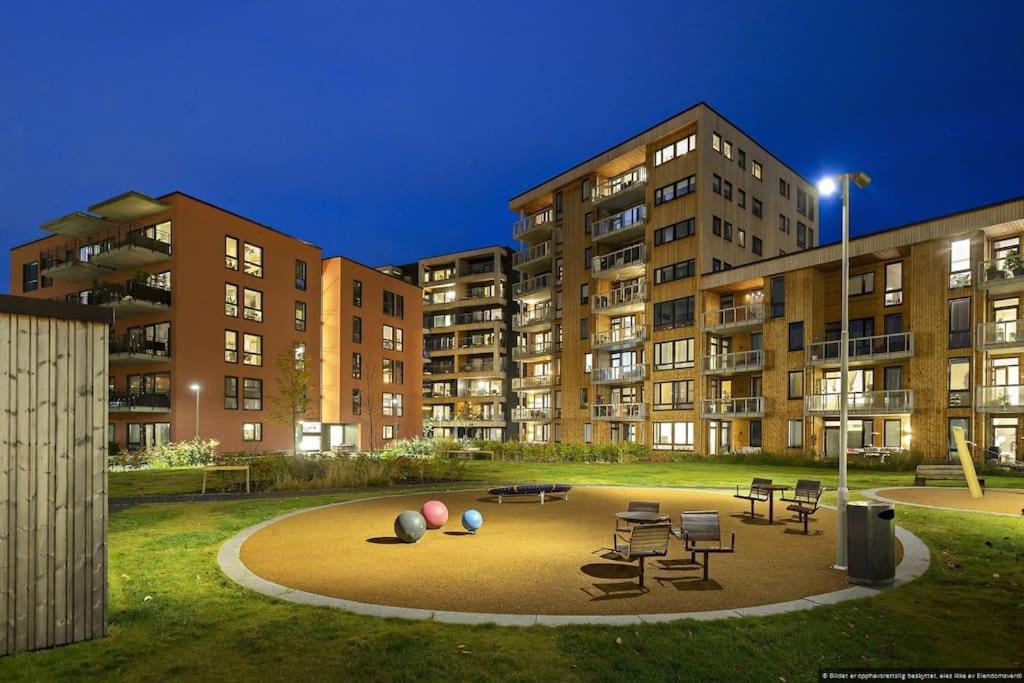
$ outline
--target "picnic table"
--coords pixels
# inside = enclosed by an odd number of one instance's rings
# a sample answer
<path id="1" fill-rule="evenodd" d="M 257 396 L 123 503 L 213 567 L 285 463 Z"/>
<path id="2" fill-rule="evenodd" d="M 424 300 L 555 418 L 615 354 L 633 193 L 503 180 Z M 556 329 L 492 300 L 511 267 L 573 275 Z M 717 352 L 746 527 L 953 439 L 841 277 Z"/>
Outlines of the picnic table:
<path id="1" fill-rule="evenodd" d="M 769 506 L 768 523 L 773 524 L 774 493 L 777 491 L 785 491 L 791 488 L 789 485 L 775 484 L 763 484 L 759 487 L 768 492 L 768 500 Z"/>

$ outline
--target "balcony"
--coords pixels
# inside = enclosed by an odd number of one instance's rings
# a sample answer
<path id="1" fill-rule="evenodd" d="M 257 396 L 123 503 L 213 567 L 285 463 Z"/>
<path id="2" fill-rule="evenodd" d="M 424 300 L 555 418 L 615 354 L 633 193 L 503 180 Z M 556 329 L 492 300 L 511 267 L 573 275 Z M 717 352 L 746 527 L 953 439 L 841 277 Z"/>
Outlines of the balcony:
<path id="1" fill-rule="evenodd" d="M 454 282 L 456 275 L 456 271 L 454 267 L 445 267 L 431 270 L 425 270 L 423 276 L 423 286 L 426 287 L 437 285 L 446 284 Z"/>
<path id="2" fill-rule="evenodd" d="M 552 278 L 551 273 L 544 273 L 544 274 L 518 282 L 514 286 L 513 294 L 514 298 L 523 303 L 534 303 L 545 300 L 550 299 L 552 292 Z"/>
<path id="3" fill-rule="evenodd" d="M 100 305 L 112 308 L 115 312 L 116 317 L 121 318 L 169 311 L 171 304 L 171 290 L 137 281 L 129 281 L 123 284 L 111 285 L 102 285 L 90 291 L 86 301 L 90 305 Z"/>
<path id="4" fill-rule="evenodd" d="M 640 277 L 644 275 L 647 261 L 646 247 L 644 243 L 638 243 L 618 250 L 606 255 L 597 256 L 592 259 L 592 275 L 595 279 L 620 280 Z"/>
<path id="5" fill-rule="evenodd" d="M 591 312 L 595 314 L 610 315 L 621 315 L 640 312 L 644 310 L 648 295 L 647 287 L 645 282 L 638 282 L 615 288 L 604 294 L 595 294 L 590 297 Z"/>
<path id="6" fill-rule="evenodd" d="M 710 333 L 736 333 L 755 329 L 763 325 L 765 308 L 763 302 L 704 312 L 704 331 Z"/>
<path id="7" fill-rule="evenodd" d="M 853 367 L 908 358 L 914 356 L 914 336 L 912 332 L 890 334 L 848 339 L 848 364 Z M 841 341 L 835 340 L 808 344 L 806 351 L 806 364 L 813 367 L 838 367 L 841 363 Z"/>
<path id="8" fill-rule="evenodd" d="M 514 314 L 512 322 L 513 329 L 520 332 L 527 332 L 541 330 L 550 327 L 552 321 L 554 316 L 554 307 L 550 305 L 536 307 L 522 313 Z"/>
<path id="9" fill-rule="evenodd" d="M 167 261 L 171 258 L 171 244 L 170 221 L 151 226 L 144 226 L 131 223 L 112 229 L 101 236 L 98 250 L 92 259 L 95 264 L 113 269 L 137 268 Z"/>
<path id="10" fill-rule="evenodd" d="M 594 368 L 591 374 L 591 383 L 595 385 L 622 385 L 643 382 L 647 376 L 647 366 L 642 364 L 635 364 L 626 366 L 604 367 Z"/>
<path id="11" fill-rule="evenodd" d="M 1015 254 L 1006 257 L 988 260 L 978 264 L 978 281 L 979 287 L 994 293 L 1017 292 L 1024 291 L 1024 261 L 1021 256 Z"/>
<path id="12" fill-rule="evenodd" d="M 1003 386 L 976 386 L 976 408 L 978 412 L 987 413 L 1024 413 L 1024 385 L 1007 385 Z"/>
<path id="13" fill-rule="evenodd" d="M 592 203 L 608 211 L 615 211 L 644 201 L 647 181 L 647 168 L 641 165 L 615 177 L 597 183 L 592 191 Z"/>
<path id="14" fill-rule="evenodd" d="M 512 378 L 512 390 L 520 392 L 548 391 L 553 386 L 557 385 L 559 376 L 554 374 L 543 374 L 516 378 Z"/>
<path id="15" fill-rule="evenodd" d="M 497 362 L 493 360 L 474 359 L 473 360 L 460 363 L 456 366 L 460 376 L 470 376 L 474 377 L 487 376 L 499 376 L 504 374 L 507 369 L 503 358 Z"/>
<path id="16" fill-rule="evenodd" d="M 463 305 L 456 297 L 454 291 L 449 289 L 440 295 L 432 294 L 424 296 L 422 300 L 424 311 L 431 311 L 442 310 L 448 308 L 452 308 Z"/>
<path id="17" fill-rule="evenodd" d="M 466 418 L 444 417 L 432 420 L 434 425 L 440 427 L 502 427 L 506 424 L 504 419 L 500 417 L 490 417 L 482 416 L 470 416 Z"/>
<path id="18" fill-rule="evenodd" d="M 120 392 L 108 392 L 108 408 L 110 412 L 158 413 L 170 411 L 170 395 L 166 393 L 142 393 Z"/>
<path id="19" fill-rule="evenodd" d="M 111 269 L 100 266 L 92 261 L 96 251 L 87 244 L 75 241 L 47 249 L 40 252 L 41 275 L 52 279 L 72 282 L 93 281 L 105 274 L 112 273 Z"/>
<path id="20" fill-rule="evenodd" d="M 594 222 L 591 235 L 593 243 L 612 244 L 617 244 L 640 238 L 644 235 L 644 230 L 646 222 L 646 208 L 645 204 L 639 204 L 623 211 Z"/>
<path id="21" fill-rule="evenodd" d="M 551 270 L 551 258 L 553 251 L 553 242 L 549 240 L 534 245 L 522 248 L 514 254 L 513 266 L 517 271 L 529 274 L 534 274 Z"/>
<path id="22" fill-rule="evenodd" d="M 164 363 L 170 362 L 170 345 L 168 339 L 148 339 L 136 334 L 125 334 L 110 338 L 108 346 L 109 350 L 109 365 L 116 365 Z"/>
<path id="23" fill-rule="evenodd" d="M 591 350 L 616 351 L 639 347 L 644 344 L 648 336 L 648 329 L 644 324 L 595 332 L 591 337 Z"/>
<path id="24" fill-rule="evenodd" d="M 591 419 L 595 421 L 641 421 L 646 419 L 648 415 L 647 404 L 641 403 L 611 403 L 609 404 L 595 404 L 591 406 L 590 411 Z"/>
<path id="25" fill-rule="evenodd" d="M 725 420 L 730 419 L 761 418 L 765 414 L 765 401 L 763 397 L 756 397 L 721 398 L 713 399 L 703 399 L 701 406 L 701 416 L 705 419 Z"/>
<path id="26" fill-rule="evenodd" d="M 458 326 L 472 326 L 491 327 L 502 322 L 501 309 L 495 310 L 465 312 L 446 315 L 427 315 L 424 319 L 424 331 L 428 334 Z"/>
<path id="27" fill-rule="evenodd" d="M 847 398 L 848 415 L 860 416 L 909 415 L 913 409 L 913 390 L 882 390 L 850 393 Z M 830 416 L 839 416 L 841 401 L 841 395 L 837 393 L 820 393 L 805 396 L 805 413 L 809 415 Z"/>
<path id="28" fill-rule="evenodd" d="M 701 370 L 704 375 L 721 376 L 762 371 L 765 367 L 765 359 L 766 353 L 762 349 L 705 356 L 701 358 Z"/>
<path id="29" fill-rule="evenodd" d="M 537 360 L 541 360 L 549 358 L 561 348 L 556 342 L 550 341 L 543 341 L 514 347 L 512 355 L 514 361 Z"/>
<path id="30" fill-rule="evenodd" d="M 489 260 L 470 263 L 462 268 L 459 273 L 459 278 L 469 280 L 480 280 L 493 279 L 496 273 L 494 259 L 487 259 Z"/>
<path id="31" fill-rule="evenodd" d="M 554 227 L 554 214 L 553 207 L 548 207 L 544 210 L 522 218 L 513 224 L 513 236 L 516 240 L 528 243 L 534 243 L 541 240 L 550 238 Z"/>
<path id="32" fill-rule="evenodd" d="M 456 351 L 453 337 L 443 337 L 436 339 L 428 339 L 425 343 L 424 348 L 428 355 L 452 355 Z"/>
<path id="33" fill-rule="evenodd" d="M 999 321 L 977 324 L 977 348 L 982 351 L 1001 350 L 1019 350 L 1024 349 L 1024 319 Z"/>
<path id="34" fill-rule="evenodd" d="M 519 422 L 542 422 L 560 418 L 560 409 L 549 407 L 528 407 L 520 406 L 513 409 L 511 417 L 512 421 Z"/>
<path id="35" fill-rule="evenodd" d="M 40 229 L 57 234 L 75 238 L 83 238 L 101 232 L 109 227 L 110 223 L 97 216 L 82 212 L 75 212 L 48 222 L 42 225 Z"/>

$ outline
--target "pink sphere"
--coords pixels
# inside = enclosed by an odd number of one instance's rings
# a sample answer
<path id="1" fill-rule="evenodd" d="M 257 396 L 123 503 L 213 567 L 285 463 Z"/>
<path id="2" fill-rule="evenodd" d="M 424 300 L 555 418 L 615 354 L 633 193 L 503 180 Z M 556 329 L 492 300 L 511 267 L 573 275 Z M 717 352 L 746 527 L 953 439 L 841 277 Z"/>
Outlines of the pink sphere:
<path id="1" fill-rule="evenodd" d="M 435 500 L 431 500 L 422 505 L 421 513 L 425 519 L 428 529 L 439 529 L 447 522 L 449 514 L 447 507 L 442 502 Z"/>

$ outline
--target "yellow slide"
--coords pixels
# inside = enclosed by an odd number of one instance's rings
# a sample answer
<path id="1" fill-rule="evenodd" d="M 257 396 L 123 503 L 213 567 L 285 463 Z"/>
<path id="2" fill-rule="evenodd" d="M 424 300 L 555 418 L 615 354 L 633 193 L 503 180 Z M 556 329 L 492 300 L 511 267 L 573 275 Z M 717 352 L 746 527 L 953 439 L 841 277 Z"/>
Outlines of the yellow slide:
<path id="1" fill-rule="evenodd" d="M 960 462 L 964 472 L 965 477 L 973 499 L 978 499 L 983 497 L 983 492 L 979 483 L 974 463 L 967 445 L 965 438 L 965 430 L 961 427 L 953 427 L 953 433 L 956 444 Z"/>

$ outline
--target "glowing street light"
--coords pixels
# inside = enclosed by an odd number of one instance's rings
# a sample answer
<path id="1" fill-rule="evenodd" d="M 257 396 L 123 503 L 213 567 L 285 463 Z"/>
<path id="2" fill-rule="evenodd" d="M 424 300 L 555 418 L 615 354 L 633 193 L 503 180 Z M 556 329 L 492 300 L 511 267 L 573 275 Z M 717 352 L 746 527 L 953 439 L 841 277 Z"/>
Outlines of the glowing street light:
<path id="1" fill-rule="evenodd" d="M 199 440 L 199 402 L 200 386 L 197 382 L 190 385 L 190 390 L 195 393 L 195 439 Z"/>
<path id="2" fill-rule="evenodd" d="M 849 264 L 849 188 L 851 178 L 863 190 L 870 182 L 870 178 L 865 172 L 842 173 L 835 178 L 827 177 L 820 180 L 817 186 L 821 196 L 829 196 L 837 190 L 837 180 L 842 184 L 842 239 L 841 262 L 842 267 L 841 284 L 842 314 L 841 318 L 840 417 L 839 482 L 837 507 L 838 525 L 836 560 L 835 568 L 845 570 L 847 567 L 847 513 L 848 491 L 847 480 L 848 386 L 849 346 L 849 312 L 848 308 Z"/>

